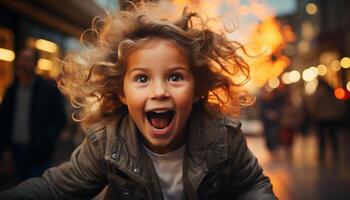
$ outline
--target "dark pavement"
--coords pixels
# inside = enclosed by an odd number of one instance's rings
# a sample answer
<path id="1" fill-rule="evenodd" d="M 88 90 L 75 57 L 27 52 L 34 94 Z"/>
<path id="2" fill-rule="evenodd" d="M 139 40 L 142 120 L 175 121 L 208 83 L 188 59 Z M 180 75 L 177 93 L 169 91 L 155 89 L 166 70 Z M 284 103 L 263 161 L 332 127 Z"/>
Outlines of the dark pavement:
<path id="1" fill-rule="evenodd" d="M 265 171 L 265 174 L 269 176 L 272 182 L 274 191 L 278 198 L 282 200 L 334 200 L 346 200 L 350 199 L 350 162 L 349 158 L 350 152 L 350 135 L 343 133 L 338 136 L 340 153 L 338 163 L 333 162 L 331 152 L 327 150 L 326 160 L 322 166 L 318 159 L 318 146 L 316 134 L 310 134 L 306 136 L 297 135 L 292 149 L 290 153 L 281 148 L 277 152 L 272 155 L 268 152 L 265 146 L 263 137 L 247 137 L 248 144 L 253 153 L 255 154 Z"/>

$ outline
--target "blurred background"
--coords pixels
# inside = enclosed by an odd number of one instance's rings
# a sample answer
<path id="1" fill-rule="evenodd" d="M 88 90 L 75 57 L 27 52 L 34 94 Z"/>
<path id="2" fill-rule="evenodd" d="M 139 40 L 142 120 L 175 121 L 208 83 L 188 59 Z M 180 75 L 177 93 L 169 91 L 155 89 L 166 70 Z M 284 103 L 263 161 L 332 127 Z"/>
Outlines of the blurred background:
<path id="1" fill-rule="evenodd" d="M 248 53 L 254 56 L 246 58 L 251 68 L 251 78 L 243 88 L 256 97 L 256 104 L 243 108 L 240 119 L 243 123 L 242 129 L 247 136 L 248 144 L 273 183 L 275 194 L 281 199 L 350 199 L 349 187 L 350 183 L 350 81 L 350 1 L 341 0 L 190 0 L 172 0 L 179 8 L 189 4 L 191 8 L 204 12 L 210 17 L 220 17 L 228 27 L 236 30 L 228 36 L 245 45 Z M 79 40 L 82 32 L 90 27 L 92 19 L 96 16 L 104 16 L 106 11 L 110 12 L 127 8 L 124 0 L 118 0 L 0 0 L 0 104 L 2 103 L 6 90 L 14 80 L 15 62 L 20 50 L 24 48 L 35 48 L 40 55 L 35 73 L 47 79 L 55 79 L 59 73 L 59 61 L 68 53 L 81 50 Z M 72 122 L 71 115 L 73 108 L 65 101 L 67 120 L 65 128 L 57 138 L 54 153 L 52 157 L 54 166 L 68 159 L 71 152 L 81 142 L 83 135 L 78 125 Z M 11 187 L 20 181 L 14 174 L 15 165 L 11 153 L 0 157 L 0 190 Z M 0 133 L 2 127 L 4 122 L 0 121 Z"/>

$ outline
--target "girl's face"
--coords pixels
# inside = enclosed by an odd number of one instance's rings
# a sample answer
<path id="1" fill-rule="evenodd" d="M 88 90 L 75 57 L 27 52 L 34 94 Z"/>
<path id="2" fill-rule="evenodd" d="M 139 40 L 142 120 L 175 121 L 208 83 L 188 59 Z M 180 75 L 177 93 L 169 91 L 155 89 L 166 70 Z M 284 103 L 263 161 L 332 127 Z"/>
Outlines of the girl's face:
<path id="1" fill-rule="evenodd" d="M 176 45 L 171 42 L 164 39 L 156 38 L 148 41 L 141 47 L 130 53 L 127 59 L 126 71 L 123 82 L 123 86 L 124 94 L 119 96 L 120 100 L 127 105 L 129 113 L 136 124 L 142 135 L 146 146 L 154 152 L 159 153 L 166 153 L 174 150 L 185 143 L 185 126 L 192 109 L 192 105 L 196 99 L 194 95 L 194 79 L 186 57 Z"/>

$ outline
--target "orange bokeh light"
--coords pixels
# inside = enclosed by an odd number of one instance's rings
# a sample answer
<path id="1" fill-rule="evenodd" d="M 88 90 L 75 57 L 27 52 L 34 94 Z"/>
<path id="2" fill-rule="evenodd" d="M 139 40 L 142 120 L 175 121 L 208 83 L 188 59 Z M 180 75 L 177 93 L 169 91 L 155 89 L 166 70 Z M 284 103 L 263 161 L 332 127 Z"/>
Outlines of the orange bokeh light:
<path id="1" fill-rule="evenodd" d="M 344 89 L 342 88 L 337 88 L 334 90 L 334 94 L 337 99 L 345 99 L 346 94 Z"/>

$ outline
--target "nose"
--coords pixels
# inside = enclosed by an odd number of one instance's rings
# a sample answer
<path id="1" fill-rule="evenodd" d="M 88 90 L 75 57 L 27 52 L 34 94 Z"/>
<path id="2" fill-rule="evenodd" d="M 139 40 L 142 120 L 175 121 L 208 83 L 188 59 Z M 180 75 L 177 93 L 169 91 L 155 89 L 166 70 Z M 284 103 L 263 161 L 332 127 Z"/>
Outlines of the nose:
<path id="1" fill-rule="evenodd" d="M 164 99 L 169 98 L 170 95 L 169 94 L 166 83 L 163 82 L 165 81 L 156 81 L 152 84 L 152 88 L 151 99 L 156 100 L 160 100 Z"/>

